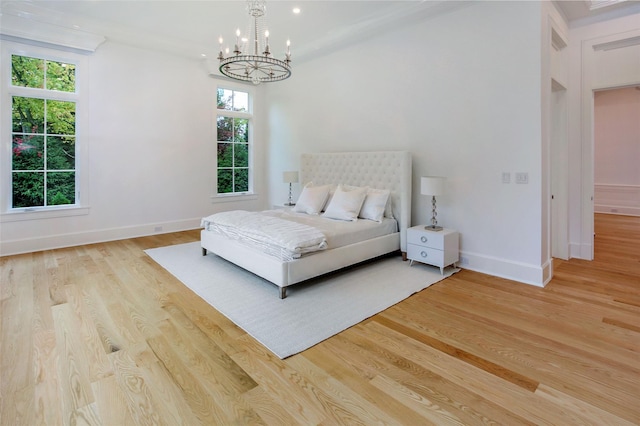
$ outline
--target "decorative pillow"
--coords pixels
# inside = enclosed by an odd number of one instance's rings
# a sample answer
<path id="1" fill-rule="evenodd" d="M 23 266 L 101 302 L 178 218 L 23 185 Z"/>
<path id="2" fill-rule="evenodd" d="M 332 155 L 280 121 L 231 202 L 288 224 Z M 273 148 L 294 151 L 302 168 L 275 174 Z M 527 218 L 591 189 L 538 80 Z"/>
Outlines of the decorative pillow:
<path id="1" fill-rule="evenodd" d="M 331 183 L 329 192 L 327 198 L 327 199 L 322 209 L 323 213 L 329 205 L 334 195 L 338 185 L 332 184 Z"/>
<path id="2" fill-rule="evenodd" d="M 303 213 L 316 215 L 319 214 L 327 199 L 330 187 L 329 185 L 315 186 L 310 182 L 303 189 L 292 211 Z"/>
<path id="3" fill-rule="evenodd" d="M 360 218 L 366 219 L 378 222 L 381 222 L 385 214 L 385 209 L 388 203 L 390 195 L 390 190 L 373 189 L 369 189 L 359 214 Z"/>
<path id="4" fill-rule="evenodd" d="M 366 196 L 367 192 L 367 188 L 355 188 L 347 191 L 343 185 L 339 185 L 336 190 L 328 206 L 323 214 L 323 216 L 328 218 L 349 221 L 356 221 Z"/>
<path id="5" fill-rule="evenodd" d="M 386 207 L 385 205 L 384 217 L 391 218 L 395 218 L 393 211 L 394 206 L 393 201 L 394 197 L 394 193 L 395 192 L 391 191 L 387 202 Z"/>

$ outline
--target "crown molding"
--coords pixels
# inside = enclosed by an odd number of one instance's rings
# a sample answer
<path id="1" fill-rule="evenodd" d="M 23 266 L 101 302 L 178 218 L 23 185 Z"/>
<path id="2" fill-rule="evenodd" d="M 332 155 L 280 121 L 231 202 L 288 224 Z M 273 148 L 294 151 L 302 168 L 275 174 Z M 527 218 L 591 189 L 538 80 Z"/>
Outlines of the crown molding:
<path id="1" fill-rule="evenodd" d="M 72 50 L 87 54 L 92 53 L 106 40 L 105 36 L 82 30 L 80 25 L 63 21 L 60 15 L 57 15 L 28 3 L 14 2 L 5 2 L 0 10 L 0 33 L 3 39 L 62 48 L 66 50 Z"/>

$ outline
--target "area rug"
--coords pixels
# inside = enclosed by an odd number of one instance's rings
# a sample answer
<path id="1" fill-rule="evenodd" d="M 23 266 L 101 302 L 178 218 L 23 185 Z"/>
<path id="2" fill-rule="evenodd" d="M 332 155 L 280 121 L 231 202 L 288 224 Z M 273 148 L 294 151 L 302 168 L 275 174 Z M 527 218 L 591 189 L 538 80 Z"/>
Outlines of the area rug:
<path id="1" fill-rule="evenodd" d="M 445 269 L 445 276 L 441 275 L 439 268 L 417 263 L 410 267 L 408 262 L 403 262 L 400 256 L 384 257 L 288 287 L 286 299 L 279 299 L 277 286 L 213 254 L 202 256 L 199 242 L 183 244 L 146 250 L 148 255 L 203 299 L 256 339 L 281 359 L 294 355 L 380 312 L 458 271 L 452 267 Z"/>

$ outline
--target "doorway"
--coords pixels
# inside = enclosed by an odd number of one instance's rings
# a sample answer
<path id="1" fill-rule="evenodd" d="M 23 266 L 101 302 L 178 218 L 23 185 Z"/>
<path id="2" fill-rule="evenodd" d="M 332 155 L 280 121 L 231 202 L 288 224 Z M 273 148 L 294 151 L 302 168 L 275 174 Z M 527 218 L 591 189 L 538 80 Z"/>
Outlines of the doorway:
<path id="1" fill-rule="evenodd" d="M 594 163 L 594 215 L 602 214 L 640 216 L 640 151 L 640 86 L 626 86 L 594 91 Z M 597 232 L 594 238 L 594 255 L 598 241 Z"/>

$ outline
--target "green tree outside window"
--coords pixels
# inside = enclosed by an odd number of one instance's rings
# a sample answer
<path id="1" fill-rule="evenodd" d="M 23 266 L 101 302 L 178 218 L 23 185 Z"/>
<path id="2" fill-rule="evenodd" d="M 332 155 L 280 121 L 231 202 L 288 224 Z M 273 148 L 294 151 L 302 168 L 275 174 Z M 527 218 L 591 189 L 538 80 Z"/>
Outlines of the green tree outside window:
<path id="1" fill-rule="evenodd" d="M 75 204 L 76 182 L 76 103 L 72 101 L 65 101 L 50 99 L 50 91 L 67 92 L 75 92 L 75 65 L 37 58 L 12 55 L 12 86 L 43 89 L 43 97 L 12 96 L 12 208 L 42 207 L 56 205 Z"/>
<path id="2" fill-rule="evenodd" d="M 250 151 L 249 146 L 250 136 L 249 132 L 250 124 L 250 118 L 239 117 L 232 114 L 218 113 L 217 122 L 217 181 L 218 193 L 223 194 L 249 192 L 249 159 Z M 217 89 L 217 108 L 221 110 L 245 113 L 249 113 L 249 93 L 225 89 Z"/>

